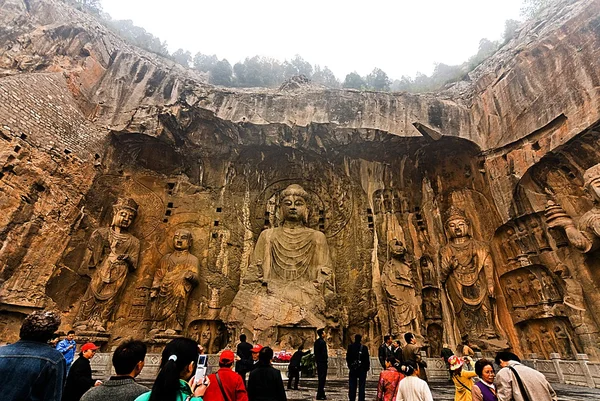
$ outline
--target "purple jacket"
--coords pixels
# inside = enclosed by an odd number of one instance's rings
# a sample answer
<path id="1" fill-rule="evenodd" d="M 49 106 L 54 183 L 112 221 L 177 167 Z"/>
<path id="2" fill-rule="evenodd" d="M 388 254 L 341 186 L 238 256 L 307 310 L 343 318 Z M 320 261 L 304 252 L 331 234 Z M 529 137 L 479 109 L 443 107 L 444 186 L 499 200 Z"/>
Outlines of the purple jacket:
<path id="1" fill-rule="evenodd" d="M 490 388 L 481 382 L 478 382 L 474 384 L 479 388 L 481 392 L 483 397 L 483 401 L 497 401 L 497 399 L 496 395 L 492 392 Z"/>

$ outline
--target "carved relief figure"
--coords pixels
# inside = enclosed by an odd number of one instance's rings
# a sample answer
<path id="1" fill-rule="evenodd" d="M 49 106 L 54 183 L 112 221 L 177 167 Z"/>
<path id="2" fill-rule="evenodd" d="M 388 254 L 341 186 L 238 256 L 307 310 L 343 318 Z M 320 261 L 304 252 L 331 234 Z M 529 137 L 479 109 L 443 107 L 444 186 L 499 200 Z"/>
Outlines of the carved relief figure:
<path id="1" fill-rule="evenodd" d="M 561 300 L 561 298 L 554 281 L 546 272 L 542 271 L 541 275 L 542 279 L 542 285 L 544 289 L 549 300 L 554 301 Z"/>
<path id="2" fill-rule="evenodd" d="M 251 264 L 257 268 L 259 277 L 267 283 L 271 278 L 286 281 L 304 280 L 313 281 L 322 293 L 334 291 L 333 285 L 332 268 L 326 237 L 323 233 L 305 226 L 308 218 L 307 193 L 300 185 L 294 184 L 287 187 L 282 193 L 281 209 L 283 220 L 282 226 L 265 230 L 261 232 L 252 256 Z"/>
<path id="3" fill-rule="evenodd" d="M 541 303 L 542 302 L 544 301 L 544 297 L 542 288 L 542 284 L 535 275 L 536 274 L 530 273 L 528 276 L 529 281 L 534 290 L 537 297 L 537 302 Z"/>
<path id="4" fill-rule="evenodd" d="M 152 301 L 151 317 L 153 321 L 153 334 L 162 331 L 168 335 L 180 333 L 184 328 L 187 301 L 190 292 L 198 283 L 199 259 L 189 252 L 193 241 L 191 231 L 181 229 L 176 231 L 173 237 L 174 252 L 169 253 L 162 257 L 155 273 L 150 296 Z"/>
<path id="5" fill-rule="evenodd" d="M 521 297 L 521 293 L 520 293 L 518 288 L 513 282 L 510 278 L 506 280 L 505 288 L 507 292 L 508 296 L 509 299 L 513 308 L 517 307 L 524 306 L 524 303 Z"/>
<path id="6" fill-rule="evenodd" d="M 472 239 L 469 230 L 470 223 L 463 211 L 451 206 L 445 224 L 449 243 L 440 249 L 441 269 L 441 280 L 444 285 L 449 297 L 457 325 L 461 335 L 473 335 L 486 336 L 490 338 L 497 336 L 495 328 L 490 298 L 494 297 L 495 290 L 493 277 L 494 267 L 488 246 L 484 243 Z"/>
<path id="7" fill-rule="evenodd" d="M 549 227 L 564 230 L 570 244 L 583 253 L 594 251 L 600 247 L 600 164 L 597 164 L 585 171 L 583 178 L 585 187 L 592 197 L 594 202 L 594 207 L 583 215 L 579 220 L 577 228 L 572 219 L 561 206 L 550 200 L 546 208 L 546 220 Z"/>
<path id="8" fill-rule="evenodd" d="M 535 304 L 535 300 L 534 302 L 531 293 L 531 288 L 530 283 L 521 276 L 518 276 L 516 280 L 518 284 L 519 290 L 523 300 L 523 306 L 529 306 Z"/>
<path id="9" fill-rule="evenodd" d="M 571 341 L 569 335 L 558 325 L 554 327 L 554 333 L 556 341 L 558 348 L 557 353 L 558 351 L 563 359 L 569 359 L 573 357 Z"/>
<path id="10" fill-rule="evenodd" d="M 395 239 L 389 242 L 389 247 L 391 258 L 387 261 L 383 267 L 381 275 L 381 283 L 387 298 L 390 320 L 390 328 L 392 333 L 403 333 L 409 331 L 420 332 L 417 321 L 419 304 L 416 293 L 410 264 L 406 260 L 407 251 L 402 242 Z"/>
<path id="11" fill-rule="evenodd" d="M 423 283 L 423 285 L 430 285 L 435 286 L 435 281 L 433 273 L 433 268 L 432 263 L 429 257 L 425 256 L 420 258 L 419 264 L 421 268 Z"/>
<path id="12" fill-rule="evenodd" d="M 113 207 L 113 217 L 110 227 L 96 229 L 92 234 L 89 241 L 85 259 L 83 269 L 95 269 L 96 271 L 87 290 L 82 299 L 80 309 L 74 326 L 104 332 L 106 324 L 115 308 L 115 302 L 124 285 L 128 272 L 137 269 L 140 247 L 140 241 L 127 231 L 136 215 L 138 207 L 137 203 L 132 199 L 120 199 Z"/>
<path id="13" fill-rule="evenodd" d="M 558 352 L 557 348 L 553 334 L 549 331 L 547 327 L 542 325 L 539 329 L 540 331 L 540 336 L 541 342 L 544 348 L 547 357 L 550 357 L 550 354 Z"/>

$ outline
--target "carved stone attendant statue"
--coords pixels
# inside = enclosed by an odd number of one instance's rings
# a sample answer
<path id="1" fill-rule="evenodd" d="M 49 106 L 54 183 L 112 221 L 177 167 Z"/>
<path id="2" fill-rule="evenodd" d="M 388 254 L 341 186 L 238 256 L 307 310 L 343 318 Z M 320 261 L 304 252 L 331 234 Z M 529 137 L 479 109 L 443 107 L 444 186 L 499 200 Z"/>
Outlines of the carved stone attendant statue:
<path id="1" fill-rule="evenodd" d="M 547 223 L 550 228 L 558 228 L 564 230 L 570 244 L 581 252 L 585 253 L 593 251 L 600 247 L 600 164 L 597 164 L 585 171 L 584 176 L 584 184 L 594 201 L 594 207 L 583 215 L 579 220 L 577 227 L 572 219 L 561 206 L 552 201 L 548 201 L 546 209 L 546 219 Z"/>
<path id="2" fill-rule="evenodd" d="M 497 336 L 494 324 L 493 314 L 490 299 L 494 297 L 494 283 L 493 276 L 494 268 L 492 258 L 488 247 L 485 243 L 472 239 L 469 230 L 470 223 L 463 211 L 451 206 L 445 224 L 449 242 L 440 251 L 441 267 L 441 280 L 447 292 L 458 328 L 462 337 L 468 335 L 492 338 Z"/>
<path id="3" fill-rule="evenodd" d="M 166 254 L 160 261 L 154 277 L 150 296 L 153 301 L 151 312 L 151 317 L 153 321 L 153 326 L 152 334 L 162 331 L 169 336 L 182 332 L 184 326 L 187 301 L 190 292 L 198 283 L 199 259 L 188 251 L 192 245 L 192 234 L 188 230 L 180 229 L 175 232 L 173 239 L 174 252 Z"/>
<path id="4" fill-rule="evenodd" d="M 137 203 L 132 199 L 120 199 L 113 207 L 113 217 L 110 227 L 96 229 L 92 234 L 88 243 L 88 247 L 84 261 L 83 270 L 95 269 L 96 271 L 87 290 L 82 299 L 80 308 L 74 326 L 104 332 L 106 323 L 110 318 L 115 308 L 115 302 L 125 283 L 128 272 L 137 269 L 140 247 L 140 241 L 127 231 L 136 215 L 138 207 Z"/>
<path id="5" fill-rule="evenodd" d="M 407 251 L 402 242 L 394 239 L 389 244 L 391 258 L 387 261 L 383 267 L 381 275 L 381 281 L 384 292 L 387 296 L 388 308 L 390 320 L 390 332 L 394 333 L 415 332 L 420 333 L 418 321 L 418 310 L 421 303 L 416 294 L 413 275 L 409 264 L 406 260 L 406 255 Z"/>

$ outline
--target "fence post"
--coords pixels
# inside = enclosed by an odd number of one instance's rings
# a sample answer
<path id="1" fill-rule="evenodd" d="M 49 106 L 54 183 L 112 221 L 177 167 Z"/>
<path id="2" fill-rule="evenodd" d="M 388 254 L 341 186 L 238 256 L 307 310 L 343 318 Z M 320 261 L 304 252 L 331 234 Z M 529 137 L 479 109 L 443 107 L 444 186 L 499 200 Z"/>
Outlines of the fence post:
<path id="1" fill-rule="evenodd" d="M 585 376 L 586 380 L 587 383 L 590 388 L 595 388 L 595 385 L 594 380 L 591 373 L 589 369 L 588 363 L 589 357 L 585 354 L 576 354 L 576 359 L 580 365 L 583 372 Z"/>
<path id="2" fill-rule="evenodd" d="M 556 370 L 559 381 L 560 384 L 564 384 L 565 380 L 560 363 L 561 358 L 559 353 L 551 353 L 550 355 L 550 359 L 551 359 Z"/>

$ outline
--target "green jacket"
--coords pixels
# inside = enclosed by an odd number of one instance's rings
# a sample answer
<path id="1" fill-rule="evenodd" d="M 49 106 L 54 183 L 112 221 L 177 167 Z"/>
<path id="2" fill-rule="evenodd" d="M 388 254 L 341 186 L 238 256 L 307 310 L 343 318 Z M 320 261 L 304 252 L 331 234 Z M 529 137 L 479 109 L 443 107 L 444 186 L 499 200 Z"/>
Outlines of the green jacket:
<path id="1" fill-rule="evenodd" d="M 203 401 L 203 398 L 194 396 L 193 397 L 191 389 L 188 384 L 188 383 L 180 379 L 180 390 L 178 396 L 177 401 Z M 151 395 L 151 391 L 141 395 L 134 400 L 136 401 L 148 401 Z"/>

